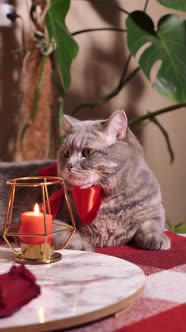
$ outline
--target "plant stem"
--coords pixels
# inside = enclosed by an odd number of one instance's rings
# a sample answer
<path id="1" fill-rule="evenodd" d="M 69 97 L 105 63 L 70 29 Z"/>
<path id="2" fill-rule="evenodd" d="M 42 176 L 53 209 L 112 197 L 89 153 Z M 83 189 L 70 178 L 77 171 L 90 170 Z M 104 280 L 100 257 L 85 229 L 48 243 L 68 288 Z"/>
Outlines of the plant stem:
<path id="1" fill-rule="evenodd" d="M 93 0 L 92 2 L 99 3 L 99 5 L 103 5 L 105 6 L 104 2 L 111 7 L 120 11 L 128 15 L 130 14 L 128 11 L 116 5 L 113 5 L 110 0 L 110 2 L 107 0 L 101 0 L 103 1 L 97 0 Z M 80 0 L 82 1 L 84 0 L 82 0 Z M 89 2 L 91 3 L 91 1 Z M 88 0 L 85 0 L 86 1 Z"/>
<path id="2" fill-rule="evenodd" d="M 156 118 L 157 117 L 155 117 L 148 119 L 151 121 L 159 128 L 163 135 L 165 139 L 167 147 L 170 157 L 170 162 L 173 163 L 174 159 L 174 152 L 172 148 L 168 133 L 167 132 L 163 126 L 161 124 Z"/>
<path id="3" fill-rule="evenodd" d="M 102 31 L 111 31 L 115 32 L 113 31 L 122 32 L 127 32 L 127 30 L 125 29 L 119 28 L 115 28 L 110 27 L 106 28 L 93 28 L 80 30 L 72 32 L 71 35 L 74 36 L 80 34 L 89 32 Z"/>
<path id="4" fill-rule="evenodd" d="M 122 72 L 118 85 L 118 89 L 123 86 L 124 80 L 125 77 L 129 66 L 130 61 L 132 57 L 132 56 L 130 53 L 128 57 L 125 65 Z"/>
<path id="5" fill-rule="evenodd" d="M 37 112 L 39 99 L 40 95 L 41 87 L 41 81 L 43 72 L 47 57 L 44 54 L 41 59 L 40 67 L 38 76 L 38 80 L 37 85 L 35 89 L 33 100 L 33 106 L 29 119 L 25 124 L 22 129 L 20 136 L 20 141 L 21 143 L 23 139 L 27 130 L 32 123 L 34 119 Z"/>
<path id="6" fill-rule="evenodd" d="M 140 68 L 138 67 L 131 72 L 127 77 L 128 78 L 124 79 L 125 76 L 127 71 L 131 56 L 131 54 L 128 58 L 125 66 L 118 84 L 109 94 L 102 98 L 101 98 L 94 102 L 90 103 L 86 103 L 78 105 L 72 112 L 72 115 L 82 108 L 88 108 L 86 107 L 93 108 L 100 105 L 101 105 L 105 103 L 109 100 L 117 95 L 120 91 L 128 82 L 130 80 L 133 78 Z"/>
<path id="7" fill-rule="evenodd" d="M 175 104 L 158 110 L 153 112 L 148 113 L 144 115 L 137 117 L 129 121 L 129 125 L 132 126 L 149 119 L 159 115 L 165 113 L 176 110 L 181 108 L 186 107 L 186 103 L 178 103 L 180 104 Z"/>
<path id="8" fill-rule="evenodd" d="M 34 95 L 33 104 L 33 108 L 31 114 L 30 119 L 32 122 L 35 116 L 37 111 L 38 103 L 40 95 L 41 89 L 41 82 L 42 76 L 44 69 L 45 64 L 46 62 L 47 56 L 43 55 L 41 59 L 41 62 L 38 76 L 38 80 Z"/>
<path id="9" fill-rule="evenodd" d="M 149 0 L 146 0 L 145 3 L 143 11 L 146 12 Z"/>

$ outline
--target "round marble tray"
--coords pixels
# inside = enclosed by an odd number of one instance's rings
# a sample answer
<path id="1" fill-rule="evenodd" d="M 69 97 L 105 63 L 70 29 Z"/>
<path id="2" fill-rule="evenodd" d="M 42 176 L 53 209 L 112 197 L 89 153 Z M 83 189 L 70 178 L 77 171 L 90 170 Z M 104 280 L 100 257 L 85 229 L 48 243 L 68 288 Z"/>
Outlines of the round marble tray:
<path id="1" fill-rule="evenodd" d="M 99 319 L 123 310 L 132 304 L 142 294 L 145 278 L 143 271 L 135 265 L 127 261 L 114 257 L 101 254 L 86 252 L 66 250 L 60 251 L 63 256 L 62 260 L 55 263 L 43 265 L 31 265 L 27 266 L 33 273 L 36 276 L 37 282 L 41 287 L 41 295 L 33 300 L 11 316 L 7 318 L 0 319 L 0 331 L 6 331 L 10 332 L 15 331 L 48 331 L 70 327 Z M 7 272 L 13 264 L 14 256 L 8 248 L 0 247 L 0 259 L 1 273 Z"/>

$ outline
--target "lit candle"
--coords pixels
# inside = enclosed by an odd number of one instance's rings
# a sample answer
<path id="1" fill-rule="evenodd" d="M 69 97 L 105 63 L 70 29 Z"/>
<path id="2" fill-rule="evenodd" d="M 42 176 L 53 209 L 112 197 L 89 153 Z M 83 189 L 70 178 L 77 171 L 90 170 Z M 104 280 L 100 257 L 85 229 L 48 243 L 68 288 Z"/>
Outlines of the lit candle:
<path id="1" fill-rule="evenodd" d="M 39 211 L 39 205 L 36 203 L 34 207 L 34 211 L 27 211 L 22 213 L 21 216 L 21 227 L 19 231 L 19 233 L 30 234 L 45 234 L 45 230 L 44 213 Z M 34 236 L 20 236 L 20 238 L 24 243 L 33 244 L 41 244 L 45 242 L 45 237 L 43 236 L 36 236 L 32 235 Z M 46 233 L 51 233 L 52 231 L 52 215 L 48 214 L 45 215 L 46 225 Z M 47 242 L 51 242 L 52 240 L 52 236 L 48 236 Z"/>

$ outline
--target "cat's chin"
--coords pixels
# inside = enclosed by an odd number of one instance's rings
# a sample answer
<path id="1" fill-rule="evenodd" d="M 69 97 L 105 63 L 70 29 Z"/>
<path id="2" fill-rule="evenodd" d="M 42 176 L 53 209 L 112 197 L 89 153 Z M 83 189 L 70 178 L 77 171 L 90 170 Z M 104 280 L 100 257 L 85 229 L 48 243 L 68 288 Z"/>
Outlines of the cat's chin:
<path id="1" fill-rule="evenodd" d="M 89 176 L 78 176 L 72 172 L 71 171 L 69 175 L 69 172 L 65 178 L 64 176 L 64 180 L 66 178 L 67 181 L 70 186 L 75 186 L 80 188 L 83 189 L 89 188 L 93 186 L 94 185 L 98 184 L 98 177 L 94 174 L 89 174 Z"/>
<path id="2" fill-rule="evenodd" d="M 86 189 L 92 187 L 93 184 L 85 184 L 87 185 L 79 186 L 80 189 Z"/>
<path id="3" fill-rule="evenodd" d="M 81 188 L 79 189 L 84 189 L 89 188 L 93 186 L 93 183 L 89 182 L 82 181 L 78 180 L 70 180 L 69 182 L 71 186 L 75 186 Z"/>
<path id="4" fill-rule="evenodd" d="M 80 188 L 81 189 L 86 189 L 92 187 L 93 184 L 92 183 L 88 183 L 84 184 L 86 183 L 83 184 L 79 182 L 77 182 L 72 185 L 75 186 L 76 186 Z"/>

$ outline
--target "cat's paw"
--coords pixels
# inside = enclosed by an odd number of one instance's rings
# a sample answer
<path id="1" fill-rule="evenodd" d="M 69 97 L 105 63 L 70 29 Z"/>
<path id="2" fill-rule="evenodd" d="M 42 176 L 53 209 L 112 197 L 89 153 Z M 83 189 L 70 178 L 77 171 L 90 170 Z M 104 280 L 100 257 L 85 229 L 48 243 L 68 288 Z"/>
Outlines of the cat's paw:
<path id="1" fill-rule="evenodd" d="M 157 232 L 150 232 L 146 234 L 142 233 L 140 233 L 136 235 L 135 240 L 136 244 L 141 248 L 148 250 L 165 250 L 170 249 L 171 245 L 171 241 L 170 240 L 165 234 Z"/>
<path id="2" fill-rule="evenodd" d="M 77 250 L 90 251 L 94 251 L 94 249 L 87 239 L 83 236 L 82 236 L 77 230 L 68 243 L 65 247 L 67 249 Z M 64 245 L 70 233 L 69 231 L 64 231 L 66 232 L 60 232 L 55 234 L 54 237 L 54 246 L 57 250 L 58 249 L 64 248 Z M 55 230 L 59 230 L 60 229 L 58 225 L 57 227 L 55 224 Z"/>
<path id="3" fill-rule="evenodd" d="M 94 251 L 94 249 L 92 245 L 88 242 L 86 238 L 79 236 L 79 233 L 77 237 L 76 235 L 76 233 L 69 242 L 65 248 L 68 249 L 74 250 L 89 251 Z"/>

